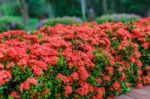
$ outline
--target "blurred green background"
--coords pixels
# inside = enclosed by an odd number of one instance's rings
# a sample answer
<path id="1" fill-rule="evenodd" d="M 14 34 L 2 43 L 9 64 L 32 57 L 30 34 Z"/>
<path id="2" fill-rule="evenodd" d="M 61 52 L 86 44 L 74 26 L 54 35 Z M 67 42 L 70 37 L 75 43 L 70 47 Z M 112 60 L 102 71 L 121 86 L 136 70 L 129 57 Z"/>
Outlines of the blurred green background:
<path id="1" fill-rule="evenodd" d="M 35 30 L 41 26 L 53 26 L 59 23 L 64 24 L 76 24 L 81 23 L 85 21 L 95 21 L 99 24 L 106 22 L 112 21 L 119 22 L 117 21 L 126 22 L 135 21 L 143 17 L 147 17 L 150 16 L 150 0 L 0 0 L 0 32 L 1 32 L 14 29 L 23 29 L 28 31 L 32 31 Z"/>

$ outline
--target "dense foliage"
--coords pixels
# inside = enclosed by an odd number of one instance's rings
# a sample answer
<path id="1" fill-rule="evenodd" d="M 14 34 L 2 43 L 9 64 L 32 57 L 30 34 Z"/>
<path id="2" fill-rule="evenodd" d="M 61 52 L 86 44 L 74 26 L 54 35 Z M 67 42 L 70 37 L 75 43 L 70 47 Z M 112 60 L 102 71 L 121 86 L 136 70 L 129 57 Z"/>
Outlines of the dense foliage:
<path id="1" fill-rule="evenodd" d="M 23 23 L 19 17 L 18 17 L 4 16 L 0 18 L 0 32 L 6 31 L 9 30 L 22 29 L 24 29 Z"/>
<path id="2" fill-rule="evenodd" d="M 142 85 L 150 84 L 150 27 L 150 18 L 146 18 L 133 23 L 128 24 L 118 23 L 107 23 L 99 25 L 95 23 L 86 23 L 79 25 L 57 25 L 53 27 L 42 27 L 37 31 L 36 31 L 31 34 L 27 34 L 26 32 L 17 30 L 15 31 L 10 31 L 0 34 L 0 91 L 0 99 L 7 99 L 11 97 L 25 99 L 43 99 L 48 98 L 55 99 L 59 98 L 78 99 L 94 99 L 113 98 L 114 95 L 116 95 L 127 92 L 133 87 L 142 87 Z"/>
<path id="3" fill-rule="evenodd" d="M 31 17 L 35 17 L 48 16 L 46 15 L 51 16 L 62 17 L 67 15 L 70 16 L 74 16 L 81 17 L 81 5 L 80 0 L 67 0 L 67 3 L 66 0 L 25 0 L 27 5 L 28 5 L 28 12 Z M 106 1 L 106 5 L 105 5 L 107 9 L 107 14 L 112 13 L 134 13 L 142 16 L 146 16 L 147 15 L 150 3 L 149 0 L 105 0 Z M 3 2 L 1 3 L 0 4 L 0 14 L 5 15 L 21 15 L 21 11 L 22 7 L 20 3 L 20 0 L 13 0 L 13 3 L 12 0 L 0 0 Z M 86 6 L 87 16 L 88 14 L 88 10 L 91 8 L 93 8 L 96 15 L 97 16 L 104 14 L 103 9 L 103 2 L 104 0 L 85 0 L 86 2 Z"/>
<path id="4" fill-rule="evenodd" d="M 18 16 L 3 16 L 1 17 L 0 18 L 0 33 L 5 32 L 3 31 L 14 30 L 24 30 L 31 31 L 36 29 L 36 25 L 38 22 L 38 20 L 33 18 L 30 18 L 28 23 L 26 24 L 23 23 L 22 17 Z"/>
<path id="5" fill-rule="evenodd" d="M 137 15 L 133 14 L 107 14 L 109 15 L 104 15 L 100 17 L 99 16 L 96 20 L 96 22 L 99 24 L 106 22 L 121 22 L 125 23 L 139 20 L 141 17 Z"/>

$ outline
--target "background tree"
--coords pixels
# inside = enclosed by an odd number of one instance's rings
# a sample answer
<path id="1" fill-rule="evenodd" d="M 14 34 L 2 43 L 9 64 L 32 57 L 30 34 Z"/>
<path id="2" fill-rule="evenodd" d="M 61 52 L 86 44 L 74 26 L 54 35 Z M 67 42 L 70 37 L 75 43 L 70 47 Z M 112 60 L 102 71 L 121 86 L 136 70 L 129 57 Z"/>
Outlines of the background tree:
<path id="1" fill-rule="evenodd" d="M 29 17 L 28 10 L 28 6 L 26 2 L 26 0 L 19 0 L 20 4 L 20 10 L 22 14 L 23 18 L 23 22 L 26 24 L 28 21 Z"/>
<path id="2" fill-rule="evenodd" d="M 0 0 L 0 11 L 1 15 L 15 15 L 19 16 L 23 14 L 23 12 L 26 13 L 22 16 L 27 19 L 28 14 L 31 17 L 41 18 L 44 17 L 55 17 L 70 16 L 74 16 L 81 17 L 82 15 L 81 5 L 80 0 L 13 0 L 13 3 L 12 0 Z M 99 16 L 103 14 L 116 13 L 133 13 L 138 14 L 142 16 L 147 16 L 150 8 L 150 1 L 148 0 L 86 0 L 86 9 L 94 8 L 93 9 L 94 11 L 96 16 Z M 86 16 L 88 13 L 89 12 L 86 12 Z M 26 9 L 31 9 L 29 10 L 24 10 Z M 21 12 L 22 10 L 22 14 Z"/>
<path id="3" fill-rule="evenodd" d="M 81 13 L 80 0 L 47 0 L 45 1 L 52 4 L 50 5 L 52 5 L 55 12 L 54 13 L 56 17 L 63 16 L 80 16 L 81 18 Z"/>
<path id="4" fill-rule="evenodd" d="M 102 0 L 102 4 L 103 14 L 107 14 L 108 13 L 107 10 L 108 12 L 107 7 L 107 0 Z"/>
<path id="5" fill-rule="evenodd" d="M 85 20 L 86 20 L 86 0 L 80 0 L 81 4 L 82 15 L 82 19 Z"/>

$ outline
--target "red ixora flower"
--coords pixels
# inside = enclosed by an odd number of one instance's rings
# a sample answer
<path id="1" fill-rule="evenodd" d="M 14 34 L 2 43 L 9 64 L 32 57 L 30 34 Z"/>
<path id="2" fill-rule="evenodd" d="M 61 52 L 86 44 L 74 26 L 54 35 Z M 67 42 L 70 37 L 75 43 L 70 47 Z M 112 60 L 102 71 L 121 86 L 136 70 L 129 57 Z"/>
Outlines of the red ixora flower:
<path id="1" fill-rule="evenodd" d="M 108 66 L 105 68 L 107 72 L 111 75 L 112 75 L 114 70 L 113 67 L 109 66 Z"/>
<path id="2" fill-rule="evenodd" d="M 20 99 L 20 95 L 15 91 L 12 91 L 9 96 L 13 97 L 15 99 Z"/>
<path id="3" fill-rule="evenodd" d="M 81 87 L 79 87 L 76 91 L 76 93 L 80 95 L 81 96 L 86 96 L 90 91 L 90 87 L 87 83 L 83 83 L 82 82 Z"/>
<path id="4" fill-rule="evenodd" d="M 126 76 L 125 73 L 122 73 L 120 79 L 121 80 L 125 80 Z"/>
<path id="5" fill-rule="evenodd" d="M 113 66 L 114 64 L 115 66 L 115 61 L 114 60 L 110 60 L 109 63 L 109 64 Z"/>
<path id="6" fill-rule="evenodd" d="M 27 80 L 22 83 L 21 84 L 19 87 L 20 92 L 21 91 L 25 90 L 29 90 L 31 85 L 37 85 L 38 83 L 36 79 L 34 78 L 28 78 Z"/>
<path id="7" fill-rule="evenodd" d="M 2 64 L 0 64 L 0 69 L 1 71 L 4 67 L 4 65 Z"/>
<path id="8" fill-rule="evenodd" d="M 78 80 L 79 78 L 79 74 L 77 72 L 73 72 L 70 76 L 73 80 Z"/>
<path id="9" fill-rule="evenodd" d="M 9 81 L 12 77 L 10 71 L 2 70 L 0 72 L 0 86 L 4 85 L 5 83 Z"/>
<path id="10" fill-rule="evenodd" d="M 150 43 L 146 43 L 146 42 L 142 44 L 142 46 L 144 49 L 148 49 L 148 48 L 150 45 Z"/>
<path id="11" fill-rule="evenodd" d="M 114 82 L 112 85 L 113 90 L 117 91 L 121 90 L 119 89 L 121 88 L 119 83 L 118 82 Z"/>
<path id="12" fill-rule="evenodd" d="M 35 65 L 33 65 L 32 68 L 32 70 L 35 76 L 40 76 L 43 72 L 43 70 L 42 69 Z"/>
<path id="13" fill-rule="evenodd" d="M 81 67 L 78 68 L 78 70 L 79 76 L 81 80 L 85 80 L 90 76 L 88 72 L 85 68 L 81 66 Z"/>
<path id="14" fill-rule="evenodd" d="M 96 95 L 91 98 L 93 99 L 103 99 L 103 95 L 105 94 L 105 88 L 95 88 L 95 90 L 97 94 Z"/>
<path id="15" fill-rule="evenodd" d="M 61 74 L 57 74 L 56 79 L 59 80 L 57 79 L 63 80 L 61 81 L 65 84 L 68 84 L 69 83 L 69 79 L 65 76 Z"/>
<path id="16" fill-rule="evenodd" d="M 67 98 L 69 94 L 70 95 L 72 92 L 72 87 L 68 85 L 69 86 L 65 86 L 65 94 L 64 94 Z"/>
<path id="17" fill-rule="evenodd" d="M 144 86 L 140 83 L 139 82 L 136 86 L 136 88 L 142 88 Z"/>
<path id="18" fill-rule="evenodd" d="M 103 79 L 106 81 L 111 81 L 111 80 L 110 76 L 106 76 L 108 75 L 104 76 L 103 75 Z"/>

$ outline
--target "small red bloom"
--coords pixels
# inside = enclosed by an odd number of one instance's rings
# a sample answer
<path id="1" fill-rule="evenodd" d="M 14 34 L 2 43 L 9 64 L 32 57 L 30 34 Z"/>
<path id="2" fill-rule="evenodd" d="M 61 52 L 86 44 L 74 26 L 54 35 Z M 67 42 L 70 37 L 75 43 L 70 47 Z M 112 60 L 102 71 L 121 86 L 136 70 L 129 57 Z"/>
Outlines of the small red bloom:
<path id="1" fill-rule="evenodd" d="M 10 93 L 10 96 L 14 98 L 15 99 L 20 99 L 20 95 L 15 91 L 14 91 Z"/>
<path id="2" fill-rule="evenodd" d="M 141 76 L 143 72 L 141 71 L 143 70 L 138 70 L 137 75 L 140 76 Z"/>
<path id="3" fill-rule="evenodd" d="M 69 79 L 65 76 L 61 74 L 57 74 L 56 79 L 58 79 L 62 80 L 64 84 L 68 84 L 69 83 Z"/>
<path id="4" fill-rule="evenodd" d="M 89 85 L 87 83 L 83 83 L 80 88 L 77 89 L 76 92 L 78 94 L 81 96 L 85 96 L 89 93 L 90 89 L 89 91 Z"/>
<path id="5" fill-rule="evenodd" d="M 122 73 L 120 79 L 121 80 L 125 80 L 126 76 L 125 73 Z"/>
<path id="6" fill-rule="evenodd" d="M 112 75 L 114 70 L 113 67 L 109 66 L 108 66 L 104 69 L 106 69 L 106 72 L 107 70 L 109 74 Z"/>
<path id="7" fill-rule="evenodd" d="M 111 61 L 110 59 L 109 64 L 113 66 L 114 64 L 115 66 L 115 63 L 112 59 Z"/>
<path id="8" fill-rule="evenodd" d="M 0 69 L 1 71 L 4 67 L 3 64 L 0 64 Z"/>
<path id="9" fill-rule="evenodd" d="M 136 88 L 142 88 L 144 86 L 140 83 L 139 82 L 136 86 Z"/>
<path id="10" fill-rule="evenodd" d="M 19 85 L 19 90 L 21 91 L 25 90 L 29 90 L 30 88 L 30 87 L 29 83 L 21 83 L 20 87 Z"/>
<path id="11" fill-rule="evenodd" d="M 135 64 L 136 60 L 135 58 L 131 56 L 129 59 L 133 64 L 134 62 Z"/>
<path id="12" fill-rule="evenodd" d="M 114 82 L 112 86 L 113 90 L 118 91 L 120 90 L 120 84 L 118 82 Z"/>
<path id="13" fill-rule="evenodd" d="M 11 68 L 16 65 L 12 62 L 11 62 L 7 64 L 6 67 L 7 68 Z"/>
<path id="14" fill-rule="evenodd" d="M 148 49 L 149 45 L 149 43 L 146 43 L 146 42 L 142 44 L 142 46 L 144 49 Z"/>
<path id="15" fill-rule="evenodd" d="M 106 81 L 111 81 L 111 80 L 110 76 L 103 76 L 103 79 Z"/>
<path id="16" fill-rule="evenodd" d="M 79 74 L 77 72 L 73 72 L 70 76 L 71 76 L 73 80 L 78 80 L 79 78 Z"/>
<path id="17" fill-rule="evenodd" d="M 69 94 L 70 95 L 72 92 L 72 87 L 70 86 L 65 86 L 65 95 L 67 98 Z"/>
<path id="18" fill-rule="evenodd" d="M 101 84 L 102 82 L 100 78 L 97 78 L 96 81 L 98 84 Z"/>
<path id="19" fill-rule="evenodd" d="M 39 76 L 43 73 L 42 69 L 38 67 L 35 65 L 33 65 L 32 68 L 33 72 L 35 76 Z"/>
<path id="20" fill-rule="evenodd" d="M 35 85 L 39 84 L 38 83 L 36 79 L 34 78 L 29 78 L 25 81 L 28 82 L 30 84 Z"/>
<path id="21" fill-rule="evenodd" d="M 10 71 L 2 70 L 0 72 L 0 86 L 4 85 L 5 83 L 9 81 L 12 77 Z"/>
<path id="22" fill-rule="evenodd" d="M 78 70 L 79 76 L 81 80 L 85 80 L 89 77 L 89 73 L 87 71 L 84 67 L 79 67 Z"/>
<path id="23" fill-rule="evenodd" d="M 141 57 L 141 53 L 140 52 L 136 52 L 134 56 L 136 57 L 134 58 L 140 58 Z"/>
<path id="24" fill-rule="evenodd" d="M 38 83 L 36 79 L 34 78 L 28 78 L 27 80 L 22 83 L 21 84 L 19 87 L 19 89 L 20 91 L 29 90 L 31 85 L 37 85 Z"/>
<path id="25" fill-rule="evenodd" d="M 142 63 L 140 60 L 138 60 L 135 62 L 138 67 L 142 67 L 143 64 Z"/>

